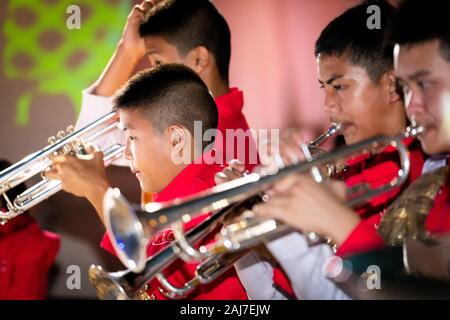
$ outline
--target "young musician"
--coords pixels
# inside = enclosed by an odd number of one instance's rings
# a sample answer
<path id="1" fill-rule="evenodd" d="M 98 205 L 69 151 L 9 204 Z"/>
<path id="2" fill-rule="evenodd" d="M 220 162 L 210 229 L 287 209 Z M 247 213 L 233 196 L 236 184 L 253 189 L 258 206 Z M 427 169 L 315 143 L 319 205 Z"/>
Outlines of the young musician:
<path id="1" fill-rule="evenodd" d="M 251 171 L 258 162 L 256 146 L 252 138 L 246 141 L 246 133 L 249 128 L 243 112 L 243 91 L 229 85 L 229 68 L 231 52 L 231 36 L 227 22 L 209 0 L 174 1 L 143 1 L 140 6 L 135 6 L 130 14 L 121 39 L 111 60 L 96 83 L 83 92 L 83 103 L 77 127 L 81 127 L 111 111 L 112 105 L 110 96 L 132 75 L 142 59 L 146 57 L 151 67 L 168 63 L 181 63 L 193 69 L 206 84 L 215 98 L 219 115 L 218 127 L 223 139 L 216 138 L 215 156 L 222 159 L 223 164 L 237 157 L 244 165 L 245 169 Z M 274 275 L 277 283 L 292 295 L 288 282 L 281 270 L 277 268 Z M 227 129 L 237 130 L 232 140 L 234 147 L 227 142 Z M 128 165 L 123 159 L 116 164 Z M 117 140 L 122 137 L 112 137 Z"/>
<path id="2" fill-rule="evenodd" d="M 41 230 L 35 219 L 26 212 L 10 220 L 4 224 L 0 224 L 0 300 L 12 299 L 15 300 L 26 300 L 45 299 L 47 295 L 48 285 L 48 274 L 54 262 L 59 249 L 60 243 L 59 237 L 55 234 Z M 27 189 L 23 183 L 6 192 L 9 199 L 12 200 Z M 9 211 L 7 204 L 3 197 L 0 197 L 0 219 L 3 212 Z M 0 160 L 0 171 L 8 168 L 11 164 L 4 160 Z"/>
<path id="3" fill-rule="evenodd" d="M 229 68 L 231 52 L 230 28 L 224 18 L 209 0 L 167 0 L 155 1 L 145 1 L 134 7 L 129 16 L 122 37 L 117 46 L 116 50 L 101 76 L 93 86 L 83 92 L 83 103 L 77 127 L 84 126 L 112 110 L 111 95 L 132 76 L 142 59 L 146 58 L 151 67 L 169 63 L 178 63 L 186 65 L 195 71 L 206 84 L 213 95 L 219 112 L 218 128 L 223 138 L 217 137 L 215 156 L 224 163 L 236 158 L 242 161 L 248 170 L 252 169 L 258 162 L 256 147 L 248 131 L 249 127 L 243 112 L 243 92 L 237 88 L 229 86 Z M 227 129 L 242 131 L 232 133 L 228 145 L 226 139 Z M 128 165 L 122 161 L 122 165 Z"/>
<path id="4" fill-rule="evenodd" d="M 409 119 L 425 129 L 419 137 L 423 149 L 430 157 L 425 163 L 422 173 L 432 174 L 448 165 L 448 159 L 450 148 L 449 114 L 450 110 L 450 27 L 447 20 L 446 4 L 440 1 L 431 1 L 427 2 L 411 0 L 402 2 L 391 27 L 391 41 L 396 44 L 394 49 L 395 69 L 398 82 L 403 89 Z M 425 223 L 425 229 L 433 235 L 446 234 L 450 229 L 449 184 L 449 176 L 445 174 L 440 187 L 426 216 Z M 404 237 L 411 237 L 415 235 L 412 230 L 406 230 Z M 420 194 L 421 190 L 415 190 L 413 185 L 409 188 Z M 420 17 L 433 17 L 425 21 Z"/>
<path id="5" fill-rule="evenodd" d="M 423 166 L 423 175 L 410 185 L 398 199 L 404 198 L 406 193 L 414 193 L 414 197 L 409 198 L 410 203 L 402 202 L 405 214 L 396 215 L 395 211 L 388 210 L 383 217 L 378 230 L 389 242 L 395 244 L 409 238 L 433 237 L 438 238 L 447 235 L 450 228 L 449 210 L 449 179 L 447 170 L 450 147 L 448 120 L 450 81 L 450 30 L 447 20 L 445 3 L 441 1 L 426 2 L 415 0 L 402 1 L 394 17 L 390 38 L 395 44 L 394 57 L 396 77 L 403 90 L 409 119 L 424 127 L 424 132 L 418 137 L 423 149 L 430 157 Z M 427 254 L 427 258 L 421 257 L 412 257 L 414 264 L 407 267 L 417 275 L 435 278 L 444 274 L 448 280 L 448 261 L 444 261 L 444 256 L 434 256 Z M 428 198 L 428 190 L 417 187 L 420 182 L 430 177 L 429 184 L 439 183 L 437 192 L 433 192 L 432 198 Z M 424 226 L 417 225 L 424 222 L 416 213 L 422 214 L 424 204 L 426 208 Z M 428 251 L 435 250 L 440 242 L 436 242 L 428 247 Z M 427 252 L 426 246 L 415 245 L 421 250 L 412 253 Z M 298 226 L 294 221 L 294 214 L 285 220 Z M 426 206 L 425 197 L 433 201 Z M 423 17 L 434 17 L 430 20 L 423 20 Z M 422 233 L 421 227 L 426 230 Z M 444 270 L 443 274 L 437 271 Z"/>
<path id="6" fill-rule="evenodd" d="M 395 9 L 385 1 L 373 1 L 362 4 L 350 9 L 335 19 L 324 29 L 316 42 L 315 50 L 319 82 L 325 93 L 324 108 L 331 122 L 341 123 L 343 135 L 347 144 L 352 144 L 380 134 L 389 135 L 398 135 L 405 132 L 407 122 L 402 99 L 397 92 L 392 60 L 392 54 L 387 53 L 383 45 L 386 31 L 385 24 Z M 385 244 L 375 230 L 384 211 L 389 205 L 420 173 L 423 162 L 423 156 L 419 144 L 407 137 L 404 142 L 410 151 L 411 161 L 411 170 L 408 180 L 404 185 L 372 199 L 368 203 L 353 210 L 342 204 L 336 196 L 331 196 L 324 186 L 318 184 L 309 177 L 289 177 L 275 184 L 270 200 L 256 208 L 256 213 L 262 216 L 271 216 L 291 225 L 304 232 L 312 231 L 331 239 L 337 249 L 336 255 L 344 256 L 381 247 Z M 318 285 L 316 278 L 324 278 L 321 272 L 324 261 L 333 255 L 329 248 L 320 247 L 309 249 L 303 236 L 292 234 L 270 243 L 268 247 L 289 275 L 298 298 L 336 298 L 333 291 L 327 291 L 333 284 L 325 279 L 326 284 Z M 364 182 L 374 188 L 387 183 L 397 176 L 400 166 L 399 157 L 392 148 L 388 148 L 376 156 L 362 156 L 347 162 L 345 168 L 337 175 L 349 187 Z M 376 4 L 380 7 L 384 22 L 381 29 L 368 29 L 366 25 L 367 17 L 367 7 L 371 4 Z M 341 194 L 345 192 L 343 185 L 334 186 Z M 291 148 L 291 154 L 297 154 L 300 158 L 300 147 L 295 150 Z"/>
<path id="7" fill-rule="evenodd" d="M 136 175 L 143 191 L 156 193 L 156 201 L 166 201 L 190 195 L 214 186 L 214 175 L 220 170 L 220 166 L 214 163 L 210 164 L 211 151 L 203 151 L 212 142 L 201 139 L 207 130 L 216 128 L 218 120 L 217 108 L 209 90 L 197 74 L 189 68 L 182 65 L 167 64 L 150 70 L 143 71 L 130 79 L 114 98 L 114 107 L 119 113 L 121 126 L 127 138 L 125 156 L 129 162 L 132 173 Z M 102 208 L 103 197 L 110 185 L 106 177 L 101 152 L 95 152 L 89 157 L 62 156 L 55 158 L 49 177 L 62 180 L 63 189 L 78 196 L 86 197 L 95 208 L 101 218 L 103 213 Z M 246 299 L 246 294 L 233 268 L 231 269 L 212 283 L 198 288 L 187 298 L 191 299 Z M 173 285 L 182 286 L 193 277 L 196 265 L 184 263 L 179 260 L 164 272 Z M 172 239 L 170 230 L 164 230 L 150 241 L 148 252 L 150 256 L 166 245 Z M 151 298 L 164 299 L 158 289 L 159 285 L 155 279 L 149 284 L 148 293 Z M 114 250 L 106 234 L 101 246 L 114 254 Z M 194 136 L 194 121 L 198 121 L 202 124 L 201 137 Z M 189 224 L 188 229 L 204 219 L 209 215 L 204 215 Z"/>

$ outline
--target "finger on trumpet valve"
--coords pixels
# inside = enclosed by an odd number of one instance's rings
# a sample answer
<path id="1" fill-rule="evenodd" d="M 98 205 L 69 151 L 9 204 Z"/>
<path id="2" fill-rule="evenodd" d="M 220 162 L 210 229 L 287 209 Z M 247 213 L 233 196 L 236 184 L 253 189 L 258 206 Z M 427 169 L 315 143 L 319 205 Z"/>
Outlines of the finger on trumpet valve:
<path id="1" fill-rule="evenodd" d="M 80 140 L 76 140 L 71 144 L 72 148 L 76 154 L 80 154 L 85 155 L 87 154 L 86 147 L 87 146 L 83 143 L 84 142 Z"/>

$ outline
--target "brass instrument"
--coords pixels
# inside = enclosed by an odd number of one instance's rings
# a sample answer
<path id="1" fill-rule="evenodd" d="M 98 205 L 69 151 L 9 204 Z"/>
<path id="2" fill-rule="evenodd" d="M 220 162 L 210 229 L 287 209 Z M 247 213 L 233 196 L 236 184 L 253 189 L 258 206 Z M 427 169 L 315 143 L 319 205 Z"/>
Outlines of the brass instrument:
<path id="1" fill-rule="evenodd" d="M 421 128 L 410 128 L 406 134 L 398 137 L 378 136 L 359 143 L 341 148 L 331 153 L 323 153 L 317 157 L 282 168 L 275 174 L 264 176 L 253 173 L 186 198 L 163 203 L 153 203 L 145 210 L 133 211 L 118 189 L 110 189 L 105 196 L 104 204 L 107 229 L 119 257 L 131 271 L 123 271 L 119 273 L 106 273 L 100 267 L 92 266 L 90 270 L 91 280 L 100 298 L 122 298 L 139 296 L 139 291 L 155 276 L 166 290 L 166 297 L 179 298 L 192 291 L 200 283 L 205 269 L 215 271 L 231 266 L 223 265 L 225 257 L 235 257 L 227 262 L 235 261 L 245 253 L 247 249 L 267 238 L 291 231 L 288 227 L 279 224 L 276 220 L 256 218 L 252 215 L 248 203 L 261 201 L 261 193 L 274 182 L 291 174 L 308 172 L 342 158 L 348 158 L 357 154 L 366 153 L 389 146 L 395 147 L 400 154 L 401 168 L 398 176 L 388 183 L 375 189 L 371 189 L 365 185 L 358 185 L 348 190 L 349 205 L 356 206 L 375 196 L 390 190 L 402 184 L 408 177 L 410 166 L 408 151 L 402 141 L 405 135 L 414 136 L 421 132 Z M 177 256 L 187 261 L 201 261 L 195 277 L 181 288 L 173 287 L 159 272 L 175 260 Z M 145 250 L 149 238 L 170 225 L 174 228 L 175 240 L 171 246 L 146 259 Z M 197 251 L 191 246 L 199 239 L 207 234 L 231 215 L 242 217 L 238 222 L 223 228 L 217 243 L 210 246 L 203 246 Z M 194 238 L 192 235 L 204 230 L 204 222 L 184 236 L 182 226 L 192 218 L 205 212 L 213 212 L 208 221 L 212 224 L 209 230 L 203 233 L 201 237 Z M 192 211 L 198 214 L 191 215 Z M 247 206 L 242 205 L 247 201 Z M 239 215 L 235 213 L 240 210 Z"/>
<path id="2" fill-rule="evenodd" d="M 69 126 L 66 131 L 59 131 L 56 137 L 50 137 L 48 146 L 36 152 L 29 155 L 20 161 L 0 172 L 0 194 L 5 198 L 8 209 L 7 213 L 0 212 L 0 223 L 4 224 L 9 220 L 24 212 L 39 203 L 61 190 L 61 182 L 57 180 L 49 180 L 44 177 L 44 172 L 51 167 L 52 163 L 51 157 L 62 154 L 86 154 L 85 145 L 86 142 L 92 142 L 104 135 L 109 134 L 112 130 L 117 129 L 117 121 L 115 117 L 115 113 L 111 112 L 83 128 L 73 133 L 73 126 Z M 40 174 L 42 179 L 37 183 L 19 195 L 14 199 L 9 199 L 6 192 L 27 180 Z M 108 165 L 123 154 L 124 146 L 120 144 L 115 144 L 103 149 L 105 165 Z"/>
<path id="3" fill-rule="evenodd" d="M 214 210 L 211 216 L 185 235 L 182 231 L 182 223 L 173 224 L 173 229 L 176 240 L 169 246 L 158 252 L 152 257 L 146 258 L 146 251 L 139 249 L 147 247 L 147 239 L 137 237 L 133 232 L 137 229 L 140 233 L 144 232 L 141 224 L 134 224 L 134 229 L 129 230 L 129 224 L 110 223 L 110 227 L 121 228 L 115 234 L 122 235 L 112 242 L 120 258 L 129 269 L 135 271 L 142 267 L 135 264 L 136 261 L 145 261 L 143 272 L 135 273 L 127 270 L 109 273 L 103 270 L 101 266 L 92 265 L 89 269 L 89 278 L 100 299 L 116 299 L 120 300 L 131 299 L 148 299 L 146 292 L 146 284 L 155 277 L 163 288 L 159 289 L 162 294 L 171 299 L 179 299 L 185 297 L 199 285 L 209 283 L 225 272 L 242 256 L 246 254 L 246 249 L 235 253 L 225 253 L 207 257 L 194 255 L 197 251 L 189 248 L 195 243 L 209 234 L 226 219 L 237 216 L 250 209 L 257 202 L 262 200 L 260 196 L 256 195 L 230 206 L 225 206 L 220 210 Z M 173 262 L 178 256 L 187 261 L 200 261 L 194 277 L 182 287 L 175 287 L 164 277 L 161 271 Z M 116 210 L 119 216 L 127 216 L 131 211 L 131 207 L 121 195 L 119 189 L 109 189 L 104 199 L 105 210 Z M 338 133 L 340 126 L 333 123 L 326 132 L 310 143 L 314 153 L 319 152 L 324 153 L 318 147 L 322 142 Z M 155 203 L 149 203 L 147 206 L 155 205 Z"/>
<path id="4" fill-rule="evenodd" d="M 104 209 L 105 225 L 114 248 L 123 264 L 130 270 L 134 272 L 141 272 L 144 268 L 146 260 L 146 248 L 149 240 L 153 238 L 158 232 L 170 226 L 175 222 L 186 223 L 192 218 L 190 214 L 214 212 L 254 196 L 261 200 L 259 193 L 270 183 L 297 170 L 297 166 L 285 166 L 275 175 L 262 176 L 257 173 L 251 173 L 242 178 L 222 184 L 192 196 L 163 203 L 159 202 L 151 202 L 147 204 L 145 210 L 135 212 L 124 198 L 120 194 L 119 190 L 107 192 L 104 199 Z M 318 145 L 339 132 L 341 125 L 333 123 L 327 131 L 309 144 L 314 153 L 319 152 Z M 186 260 L 204 260 L 200 256 L 188 258 L 186 254 L 181 256 Z M 323 162 L 319 163 L 318 167 L 329 165 L 330 159 L 326 158 Z M 179 226 L 173 225 L 176 238 L 178 234 Z M 317 169 L 314 164 L 310 169 Z M 326 154 L 323 150 L 320 154 Z"/>
<path id="5" fill-rule="evenodd" d="M 226 252 L 234 252 L 248 248 L 263 241 L 267 241 L 292 231 L 290 227 L 280 222 L 275 219 L 256 217 L 250 209 L 238 221 L 225 226 L 217 237 L 217 242 L 210 246 L 201 246 L 198 251 L 203 257 Z M 339 153 L 343 153 L 359 145 L 363 149 L 368 148 L 362 153 L 366 153 L 371 149 L 378 150 L 383 144 L 394 146 L 399 151 L 401 168 L 397 176 L 387 184 L 371 191 L 368 186 L 364 184 L 355 186 L 347 190 L 348 205 L 354 207 L 364 203 L 374 197 L 401 185 L 407 178 L 410 170 L 409 153 L 401 140 L 407 137 L 415 137 L 423 132 L 423 128 L 414 124 L 409 127 L 403 135 L 391 138 L 386 136 L 375 137 L 348 147 L 344 147 L 332 153 L 337 159 Z M 306 232 L 305 236 L 309 245 L 314 245 L 325 242 L 331 244 L 331 239 L 321 237 L 313 232 Z M 321 179 L 319 176 L 319 183 Z"/>

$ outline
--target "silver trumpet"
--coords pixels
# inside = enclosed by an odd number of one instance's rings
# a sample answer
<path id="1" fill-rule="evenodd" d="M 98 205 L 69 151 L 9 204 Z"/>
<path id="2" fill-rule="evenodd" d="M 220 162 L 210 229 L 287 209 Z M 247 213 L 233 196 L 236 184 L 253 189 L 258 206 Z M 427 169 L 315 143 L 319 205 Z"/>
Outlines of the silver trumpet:
<path id="1" fill-rule="evenodd" d="M 174 232 L 175 238 L 183 249 L 180 253 L 180 257 L 187 261 L 200 261 L 207 259 L 195 251 L 191 251 L 181 235 L 182 224 L 187 222 L 193 217 L 192 213 L 202 214 L 210 212 L 216 212 L 229 206 L 248 199 L 252 195 L 259 201 L 263 200 L 264 195 L 260 194 L 270 183 L 276 180 L 275 176 L 263 176 L 257 173 L 251 173 L 244 177 L 215 187 L 192 196 L 163 203 L 159 202 L 148 203 L 143 211 L 134 211 L 125 199 L 121 196 L 119 191 L 109 191 L 104 198 L 105 225 L 119 259 L 129 270 L 139 273 L 144 269 L 146 261 L 146 248 L 149 240 L 153 238 L 158 232 L 172 225 Z M 333 123 L 327 131 L 309 144 L 312 154 L 325 154 L 325 152 L 317 147 L 330 137 L 336 136 L 340 129 L 340 125 Z M 281 169 L 276 176 L 281 177 L 296 171 L 291 167 L 286 167 Z M 334 170 L 330 168 L 330 161 L 327 160 L 320 164 L 326 167 L 327 173 Z M 310 167 L 318 170 L 314 165 Z M 255 189 L 256 185 L 260 188 Z"/>
<path id="2" fill-rule="evenodd" d="M 6 201 L 8 209 L 6 213 L 0 212 L 0 223 L 4 224 L 9 220 L 26 211 L 61 190 L 61 181 L 46 179 L 44 174 L 52 165 L 52 157 L 57 155 L 68 154 L 86 154 L 85 143 L 89 142 L 93 142 L 104 135 L 109 134 L 114 130 L 118 130 L 114 111 L 101 118 L 74 133 L 74 126 L 69 126 L 66 131 L 62 131 L 58 132 L 57 137 L 49 137 L 49 145 L 38 151 L 29 155 L 20 161 L 0 172 L 0 195 L 4 197 Z M 121 144 L 114 144 L 101 150 L 104 154 L 105 165 L 108 165 L 118 158 L 122 156 L 125 147 Z M 8 199 L 7 192 L 16 186 L 40 174 L 41 180 L 13 199 Z"/>
<path id="3" fill-rule="evenodd" d="M 235 252 L 252 247 L 264 241 L 269 241 L 282 235 L 293 231 L 290 227 L 275 219 L 258 217 L 250 210 L 246 210 L 236 221 L 225 226 L 216 237 L 217 241 L 213 244 L 208 246 L 201 246 L 198 250 L 191 255 L 204 258 L 209 256 L 226 252 Z M 418 126 L 414 123 L 406 129 L 404 134 L 392 138 L 385 136 L 372 138 L 349 147 L 344 147 L 330 154 L 339 158 L 339 154 L 346 154 L 348 150 L 361 146 L 363 153 L 367 153 L 370 149 L 377 150 L 381 147 L 390 145 L 396 148 L 400 157 L 401 168 L 397 176 L 387 184 L 373 190 L 365 184 L 355 186 L 347 190 L 348 206 L 355 207 L 364 203 L 374 197 L 399 186 L 407 179 L 410 170 L 409 153 L 401 140 L 407 137 L 416 137 L 424 131 L 423 127 Z M 321 236 L 313 232 L 305 232 L 306 241 L 310 246 L 322 243 L 327 243 L 332 245 L 332 240 Z M 319 177 L 316 181 L 320 182 L 323 178 Z M 311 170 L 314 177 L 315 171 Z M 335 165 L 332 170 L 336 170 Z M 178 233 L 174 233 L 179 237 Z"/>
<path id="4" fill-rule="evenodd" d="M 128 270 L 116 272 L 107 272 L 100 266 L 92 265 L 89 269 L 89 278 L 96 291 L 99 298 L 103 300 L 121 300 L 136 299 L 147 300 L 152 298 L 146 293 L 148 282 L 153 279 L 157 279 L 160 285 L 159 292 L 171 299 L 180 299 L 186 297 L 200 285 L 212 282 L 225 272 L 241 257 L 246 254 L 246 250 L 230 253 L 223 253 L 212 256 L 200 254 L 191 246 L 200 240 L 223 224 L 225 220 L 229 220 L 239 216 L 250 209 L 255 203 L 263 201 L 264 195 L 257 195 L 212 212 L 211 216 L 185 235 L 183 231 L 183 224 L 178 222 L 173 225 L 173 229 L 176 241 L 150 258 L 146 258 L 146 252 L 140 249 L 147 246 L 147 239 L 137 237 L 135 232 L 144 233 L 141 223 L 134 224 L 130 230 L 130 224 L 110 223 L 109 227 L 120 228 L 114 234 L 119 236 L 112 241 L 119 257 L 130 270 L 137 270 L 142 267 L 137 265 L 135 261 L 145 261 L 142 272 L 134 273 Z M 174 262 L 177 256 L 190 263 L 201 262 L 197 267 L 194 277 L 181 287 L 176 287 L 168 281 L 161 271 Z M 110 210 L 115 210 L 119 217 L 127 217 L 132 210 L 130 206 L 118 189 L 109 189 L 104 202 L 106 213 Z M 319 152 L 324 153 L 318 147 L 322 142 L 338 133 L 339 126 L 334 124 L 327 131 L 310 144 L 313 153 Z M 110 215 L 112 219 L 115 215 Z"/>
<path id="5" fill-rule="evenodd" d="M 262 175 L 255 173 L 251 173 L 241 178 L 216 186 L 192 196 L 163 203 L 152 203 L 143 210 L 133 211 L 122 197 L 118 197 L 112 192 L 107 193 L 104 200 L 105 219 L 107 230 L 120 259 L 128 269 L 134 272 L 141 272 L 146 264 L 145 250 L 149 240 L 162 230 L 171 226 L 174 230 L 176 241 L 183 252 L 180 257 L 186 260 L 202 261 L 214 254 L 221 252 L 236 251 L 255 243 L 270 235 L 286 232 L 287 227 L 272 219 L 265 219 L 255 218 L 247 212 L 238 222 L 223 229 L 222 234 L 222 239 L 216 247 L 208 248 L 204 247 L 200 250 L 194 250 L 183 238 L 181 225 L 200 214 L 217 211 L 251 198 L 258 197 L 272 184 L 281 179 L 292 174 L 311 172 L 318 183 L 322 179 L 318 169 L 343 159 L 347 159 L 363 154 L 370 154 L 377 153 L 389 146 L 393 146 L 399 153 L 401 168 L 397 176 L 388 183 L 373 189 L 365 184 L 358 185 L 348 189 L 348 205 L 353 207 L 364 203 L 376 196 L 399 186 L 407 179 L 410 168 L 409 152 L 401 140 L 406 136 L 415 136 L 422 132 L 422 128 L 410 127 L 406 133 L 396 137 L 386 136 L 377 136 L 358 143 L 340 148 L 330 153 L 324 153 L 314 158 L 281 168 L 275 174 Z M 313 244 L 319 236 L 312 233 L 307 234 Z"/>

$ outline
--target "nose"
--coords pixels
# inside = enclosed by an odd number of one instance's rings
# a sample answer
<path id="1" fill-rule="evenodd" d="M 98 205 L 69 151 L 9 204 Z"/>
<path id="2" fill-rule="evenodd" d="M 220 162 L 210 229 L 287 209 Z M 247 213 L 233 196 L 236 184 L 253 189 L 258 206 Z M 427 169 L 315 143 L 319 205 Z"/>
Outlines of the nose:
<path id="1" fill-rule="evenodd" d="M 418 115 L 424 112 L 424 105 L 423 100 L 421 96 L 417 91 L 411 90 L 405 94 L 405 104 L 407 113 L 410 118 L 414 118 Z"/>
<path id="2" fill-rule="evenodd" d="M 336 100 L 336 97 L 332 90 L 326 89 L 325 92 L 325 97 L 323 107 L 325 112 L 332 114 L 337 112 L 339 108 L 339 106 Z"/>
<path id="3" fill-rule="evenodd" d="M 133 159 L 132 154 L 130 150 L 130 143 L 128 139 L 126 139 L 126 141 L 124 153 L 124 158 L 127 160 L 131 160 Z"/>

